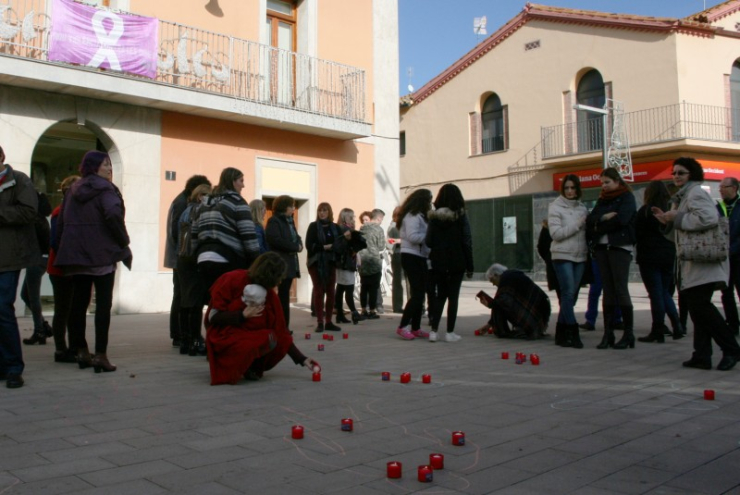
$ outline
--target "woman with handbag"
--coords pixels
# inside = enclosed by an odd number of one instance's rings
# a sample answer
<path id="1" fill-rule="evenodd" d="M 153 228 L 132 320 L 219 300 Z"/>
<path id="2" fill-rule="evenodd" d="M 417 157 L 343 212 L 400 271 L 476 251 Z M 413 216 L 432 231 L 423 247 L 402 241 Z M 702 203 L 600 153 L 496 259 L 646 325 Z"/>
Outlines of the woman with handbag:
<path id="1" fill-rule="evenodd" d="M 728 241 L 717 234 L 720 220 L 714 201 L 701 187 L 704 177 L 702 165 L 693 158 L 681 157 L 674 161 L 672 174 L 674 183 L 679 189 L 672 199 L 670 210 L 664 211 L 656 206 L 652 208 L 653 215 L 664 225 L 666 234 L 675 231 L 678 256 L 678 287 L 688 306 L 690 316 L 694 325 L 694 351 L 690 360 L 683 362 L 684 367 L 711 370 L 712 338 L 723 351 L 723 357 L 717 367 L 720 371 L 731 370 L 740 359 L 740 347 L 721 314 L 711 300 L 715 290 L 727 284 L 729 272 L 729 260 L 727 256 Z M 725 253 L 723 260 L 721 252 Z"/>
<path id="2" fill-rule="evenodd" d="M 606 168 L 601 174 L 602 190 L 596 205 L 587 217 L 587 236 L 593 248 L 593 256 L 597 261 L 603 284 L 603 305 L 604 335 L 597 349 L 605 349 L 611 347 L 618 349 L 634 348 L 635 342 L 633 330 L 633 308 L 628 287 L 629 268 L 632 258 L 635 242 L 634 219 L 636 211 L 636 200 L 631 190 L 615 168 Z M 623 316 L 624 332 L 619 342 L 615 343 L 613 322 L 614 318 L 615 306 L 619 306 Z"/>

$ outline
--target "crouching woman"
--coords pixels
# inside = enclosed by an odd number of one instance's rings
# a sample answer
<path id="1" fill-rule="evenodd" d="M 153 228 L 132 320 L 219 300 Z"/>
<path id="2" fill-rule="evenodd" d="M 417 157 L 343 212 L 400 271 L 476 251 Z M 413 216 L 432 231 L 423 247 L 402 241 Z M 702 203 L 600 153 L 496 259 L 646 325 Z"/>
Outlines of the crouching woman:
<path id="1" fill-rule="evenodd" d="M 234 384 L 242 377 L 252 380 L 259 380 L 265 371 L 272 369 L 288 354 L 295 364 L 306 367 L 311 371 L 320 371 L 320 365 L 315 361 L 303 355 L 295 345 L 292 336 L 287 328 L 281 304 L 275 289 L 285 276 L 287 265 L 278 253 L 268 252 L 259 256 L 248 270 L 236 270 L 228 272 L 218 278 L 211 289 L 211 299 L 206 316 L 207 338 L 207 347 L 211 377 L 211 385 Z"/>

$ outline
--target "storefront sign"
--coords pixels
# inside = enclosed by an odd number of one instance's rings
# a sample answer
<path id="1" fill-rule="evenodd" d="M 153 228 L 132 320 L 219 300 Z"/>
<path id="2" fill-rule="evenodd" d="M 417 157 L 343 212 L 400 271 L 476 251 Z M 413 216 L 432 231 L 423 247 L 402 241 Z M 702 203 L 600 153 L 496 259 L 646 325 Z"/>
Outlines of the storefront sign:
<path id="1" fill-rule="evenodd" d="M 633 169 L 634 183 L 642 183 L 654 180 L 672 180 L 671 176 L 673 160 L 661 161 L 634 165 Z M 705 180 L 719 181 L 728 176 L 740 178 L 740 163 L 722 162 L 707 160 L 699 160 L 704 169 Z M 553 189 L 559 192 L 562 179 L 569 174 L 574 174 L 578 176 L 584 189 L 597 187 L 601 186 L 600 180 L 601 168 L 594 168 L 586 170 L 553 174 Z"/>
<path id="2" fill-rule="evenodd" d="M 154 79 L 156 77 L 157 57 L 158 20 L 154 18 L 116 13 L 81 4 L 68 0 L 53 0 L 52 23 L 49 52 L 49 60 L 64 62 L 136 74 Z"/>

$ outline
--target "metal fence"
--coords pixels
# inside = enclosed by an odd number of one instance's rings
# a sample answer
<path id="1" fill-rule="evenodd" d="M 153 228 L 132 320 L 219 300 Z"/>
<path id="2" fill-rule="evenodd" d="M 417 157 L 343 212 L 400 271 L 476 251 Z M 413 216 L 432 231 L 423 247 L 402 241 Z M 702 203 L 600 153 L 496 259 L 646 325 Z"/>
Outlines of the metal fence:
<path id="1" fill-rule="evenodd" d="M 131 74 L 120 74 L 125 77 L 234 97 L 236 110 L 247 108 L 238 102 L 253 102 L 279 108 L 294 109 L 313 114 L 355 122 L 365 123 L 365 70 L 289 51 L 180 24 L 160 20 L 158 64 L 156 79 L 152 80 Z M 52 19 L 45 13 L 47 0 L 11 0 L 5 4 L 0 4 L 0 55 L 47 61 L 50 31 Z M 73 68 L 79 66 L 56 62 L 49 62 Z"/>
<path id="2" fill-rule="evenodd" d="M 632 112 L 624 114 L 624 122 L 631 147 L 668 141 L 688 139 L 728 142 L 740 142 L 740 108 L 733 108 L 696 104 L 684 102 L 676 104 Z M 602 128 L 601 119 L 593 119 L 574 123 L 541 128 L 541 133 L 543 148 L 543 159 L 601 150 L 603 140 L 601 136 Z"/>

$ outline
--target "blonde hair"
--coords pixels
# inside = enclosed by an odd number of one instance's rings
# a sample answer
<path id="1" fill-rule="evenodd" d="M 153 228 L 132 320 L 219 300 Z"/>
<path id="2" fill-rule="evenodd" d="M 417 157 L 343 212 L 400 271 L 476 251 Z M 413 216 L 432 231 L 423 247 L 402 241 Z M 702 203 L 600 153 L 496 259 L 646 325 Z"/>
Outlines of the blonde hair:
<path id="1" fill-rule="evenodd" d="M 208 184 L 201 184 L 194 189 L 189 198 L 189 202 L 193 202 L 193 203 L 201 201 L 202 196 L 209 195 L 212 191 L 212 187 Z"/>
<path id="2" fill-rule="evenodd" d="M 266 206 L 264 201 L 260 199 L 254 199 L 248 204 L 251 210 L 253 222 L 258 225 L 264 227 L 263 223 L 264 217 L 266 213 Z"/>

